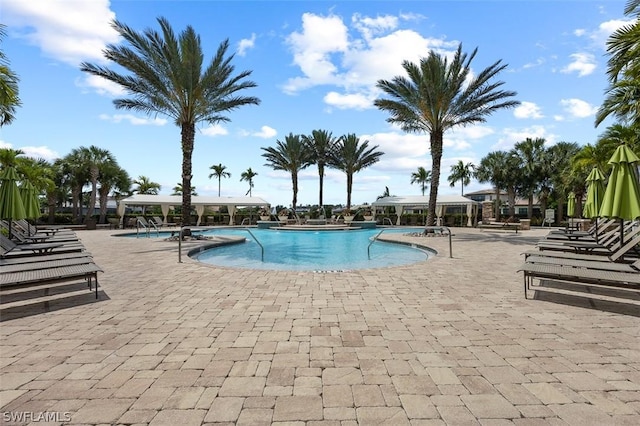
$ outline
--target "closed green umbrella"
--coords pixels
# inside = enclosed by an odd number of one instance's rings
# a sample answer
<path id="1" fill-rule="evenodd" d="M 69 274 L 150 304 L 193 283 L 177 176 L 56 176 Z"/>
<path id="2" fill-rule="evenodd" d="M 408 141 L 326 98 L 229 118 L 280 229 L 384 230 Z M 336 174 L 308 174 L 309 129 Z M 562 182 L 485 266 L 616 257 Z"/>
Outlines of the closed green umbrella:
<path id="1" fill-rule="evenodd" d="M 620 219 L 621 231 L 621 242 L 623 242 L 623 220 L 633 220 L 640 217 L 640 187 L 636 173 L 634 164 L 640 162 L 640 159 L 627 145 L 623 144 L 618 147 L 609 161 L 612 166 L 612 168 L 599 213 L 599 217 L 616 218 Z"/>
<path id="2" fill-rule="evenodd" d="M 0 174 L 0 219 L 9 219 L 9 238 L 11 238 L 11 228 L 12 220 L 26 219 L 26 214 L 22 199 L 17 184 L 18 177 L 14 167 L 6 167 Z"/>
<path id="3" fill-rule="evenodd" d="M 599 210 L 605 193 L 604 176 L 597 167 L 594 167 L 588 176 L 586 182 L 588 186 L 587 195 L 583 211 L 583 216 L 595 220 L 595 235 L 596 243 L 598 240 L 598 229 L 597 227 Z"/>
<path id="4" fill-rule="evenodd" d="M 20 192 L 23 202 L 27 219 L 38 219 L 41 213 L 40 208 L 40 201 L 38 196 L 38 192 L 31 182 L 27 180 L 25 180 L 20 187 Z M 29 235 L 30 233 L 30 229 L 28 229 Z"/>

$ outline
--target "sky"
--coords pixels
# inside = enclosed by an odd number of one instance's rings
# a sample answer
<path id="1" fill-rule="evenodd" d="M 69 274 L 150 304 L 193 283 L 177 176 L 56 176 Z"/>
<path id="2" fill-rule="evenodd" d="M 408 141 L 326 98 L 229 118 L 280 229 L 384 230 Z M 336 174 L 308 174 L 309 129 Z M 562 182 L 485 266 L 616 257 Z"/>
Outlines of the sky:
<path id="1" fill-rule="evenodd" d="M 109 150 L 133 179 L 144 176 L 161 185 L 160 194 L 169 194 L 181 180 L 182 155 L 179 128 L 166 116 L 147 116 L 138 112 L 114 109 L 113 100 L 126 95 L 119 87 L 80 71 L 80 62 L 111 66 L 101 53 L 106 45 L 123 43 L 110 25 L 115 19 L 139 31 L 159 28 L 157 18 L 165 17 L 178 34 L 190 24 L 201 37 L 207 63 L 222 42 L 228 38 L 236 72 L 248 70 L 257 86 L 242 93 L 260 98 L 260 106 L 246 106 L 228 113 L 229 122 L 213 125 L 198 123 L 193 156 L 193 183 L 199 195 L 218 196 L 218 180 L 210 177 L 212 165 L 224 164 L 232 176 L 221 180 L 221 196 L 244 196 L 250 187 L 239 178 L 249 167 L 257 173 L 251 195 L 261 197 L 273 205 L 291 205 L 292 198 L 291 175 L 266 166 L 262 148 L 272 146 L 289 134 L 309 134 L 318 128 L 339 136 L 352 133 L 384 153 L 379 162 L 354 175 L 352 205 L 371 203 L 388 188 L 392 195 L 421 195 L 420 185 L 410 183 L 412 173 L 421 167 L 431 170 L 428 134 L 408 134 L 387 122 L 389 115 L 373 106 L 374 100 L 384 96 L 376 87 L 377 80 L 403 75 L 402 61 L 417 62 L 431 51 L 450 56 L 460 45 L 466 54 L 478 49 L 471 68 L 476 73 L 499 60 L 508 66 L 498 77 L 504 90 L 516 91 L 520 107 L 494 113 L 482 124 L 454 129 L 445 133 L 439 194 L 460 194 L 460 182 L 452 188 L 447 180 L 452 165 L 460 161 L 477 165 L 488 152 L 509 149 L 526 138 L 545 138 L 547 147 L 559 142 L 595 143 L 610 121 L 594 127 L 594 115 L 604 98 L 606 87 L 606 40 L 611 33 L 631 20 L 623 15 L 624 0 L 367 1 L 283 1 L 3 0 L 0 6 L 0 21 L 8 27 L 1 46 L 19 80 L 21 104 L 14 122 L 0 128 L 0 147 L 21 149 L 29 156 L 51 160 L 67 155 L 75 148 L 92 145 Z M 338 170 L 327 169 L 324 181 L 324 204 L 346 204 L 346 176 Z M 319 188 L 318 168 L 311 166 L 299 173 L 298 205 L 317 204 Z M 490 188 L 489 184 L 472 181 L 464 193 Z"/>

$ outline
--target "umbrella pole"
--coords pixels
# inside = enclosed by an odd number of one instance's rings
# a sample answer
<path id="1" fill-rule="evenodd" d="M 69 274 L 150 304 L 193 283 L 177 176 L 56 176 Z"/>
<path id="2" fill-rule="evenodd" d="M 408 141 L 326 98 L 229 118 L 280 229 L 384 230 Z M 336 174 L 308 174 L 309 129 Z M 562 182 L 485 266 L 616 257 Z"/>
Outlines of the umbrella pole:
<path id="1" fill-rule="evenodd" d="M 598 219 L 596 216 L 595 221 L 595 240 L 597 244 L 598 242 Z"/>
<path id="2" fill-rule="evenodd" d="M 624 220 L 622 219 L 620 219 L 620 230 L 621 234 L 620 241 L 620 246 L 621 248 L 624 244 Z"/>

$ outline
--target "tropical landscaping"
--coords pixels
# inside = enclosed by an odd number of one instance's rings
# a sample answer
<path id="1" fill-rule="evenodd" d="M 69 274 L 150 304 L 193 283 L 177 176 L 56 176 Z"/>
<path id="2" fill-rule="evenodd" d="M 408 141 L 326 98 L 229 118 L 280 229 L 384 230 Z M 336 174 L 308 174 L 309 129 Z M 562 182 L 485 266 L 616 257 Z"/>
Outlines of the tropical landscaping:
<path id="1" fill-rule="evenodd" d="M 260 98 L 244 94 L 258 85 L 249 79 L 251 71 L 235 71 L 227 40 L 221 42 L 210 63 L 205 63 L 200 37 L 191 26 L 177 35 L 166 18 L 158 18 L 160 33 L 150 30 L 139 32 L 118 21 L 112 24 L 126 43 L 106 47 L 105 57 L 126 72 L 91 63 L 82 63 L 81 70 L 121 86 L 128 95 L 114 100 L 115 108 L 169 116 L 181 128 L 182 179 L 172 190 L 172 194 L 182 196 L 181 223 L 191 224 L 191 197 L 198 195 L 192 183 L 192 161 L 196 124 L 202 122 L 213 124 L 230 121 L 229 113 L 242 107 L 260 105 Z M 640 65 L 634 54 L 640 41 L 637 24 L 614 32 L 608 43 L 610 85 L 596 118 L 596 126 L 610 116 L 618 120 L 603 131 L 596 142 L 583 144 L 567 141 L 549 144 L 542 138 L 526 138 L 507 151 L 498 150 L 489 153 L 476 164 L 460 161 L 452 166 L 447 179 L 451 187 L 459 186 L 462 195 L 473 178 L 496 190 L 495 218 L 500 216 L 500 192 L 507 192 L 509 215 L 515 216 L 515 197 L 528 199 L 528 217 L 532 219 L 534 198 L 539 200 L 541 212 L 551 207 L 557 209 L 556 218 L 562 218 L 569 193 L 579 202 L 586 194 L 588 174 L 596 167 L 605 177 L 610 169 L 608 160 L 618 145 L 625 144 L 640 155 L 637 99 Z M 442 168 L 444 133 L 454 128 L 485 122 L 493 112 L 517 106 L 516 91 L 503 89 L 504 82 L 497 79 L 507 66 L 500 59 L 479 72 L 472 72 L 471 65 L 479 49 L 465 53 L 460 45 L 451 59 L 433 51 L 417 63 L 405 61 L 402 65 L 406 74 L 377 82 L 382 94 L 373 104 L 388 115 L 387 121 L 407 132 L 428 135 L 432 163 L 430 169 L 422 166 L 408 176 L 408 182 L 419 185 L 421 194 L 429 196 L 426 224 L 433 224 Z M 14 166 L 21 180 L 29 181 L 39 193 L 50 223 L 56 222 L 56 212 L 67 205 L 72 222 L 95 221 L 106 223 L 108 198 L 118 199 L 133 194 L 157 194 L 163 189 L 147 175 L 132 179 L 108 149 L 91 145 L 79 147 L 53 162 L 26 157 L 21 150 L 0 149 L 0 167 Z M 346 195 L 343 207 L 348 212 L 352 207 L 353 178 L 357 173 L 379 161 L 384 154 L 379 148 L 353 134 L 334 136 L 330 129 L 315 129 L 306 134 L 290 134 L 261 149 L 267 167 L 290 174 L 292 195 L 290 208 L 298 208 L 299 172 L 313 165 L 317 167 L 319 180 L 318 203 L 307 208 L 324 209 L 323 181 L 327 167 L 346 174 Z M 8 59 L 0 50 L 2 85 L 1 126 L 13 122 L 20 105 L 18 78 L 11 70 Z M 209 178 L 217 180 L 219 197 L 223 180 L 233 176 L 222 163 L 211 165 Z M 248 186 L 246 195 L 251 196 L 259 173 L 249 168 L 238 175 Z M 624 12 L 635 17 L 640 11 L 640 1 L 630 1 Z"/>

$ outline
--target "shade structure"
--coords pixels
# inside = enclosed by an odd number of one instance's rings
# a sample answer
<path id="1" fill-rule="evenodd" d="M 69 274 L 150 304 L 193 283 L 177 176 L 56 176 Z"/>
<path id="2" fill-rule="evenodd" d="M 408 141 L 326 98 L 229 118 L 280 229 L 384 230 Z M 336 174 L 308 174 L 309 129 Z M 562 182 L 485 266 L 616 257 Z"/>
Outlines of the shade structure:
<path id="1" fill-rule="evenodd" d="M 599 217 L 614 218 L 620 219 L 621 227 L 621 242 L 623 238 L 623 229 L 622 224 L 624 220 L 633 220 L 640 217 L 640 186 L 635 169 L 635 164 L 640 162 L 640 159 L 627 145 L 623 144 L 618 147 L 609 161 L 612 166 L 612 168 L 599 213 Z"/>
<path id="2" fill-rule="evenodd" d="M 576 197 L 574 192 L 573 191 L 569 193 L 567 201 L 567 215 L 570 217 L 574 217 L 576 205 L 575 202 Z"/>
<path id="3" fill-rule="evenodd" d="M 595 220 L 595 235 L 596 243 L 598 240 L 598 216 L 604 195 L 605 190 L 604 181 L 604 176 L 600 170 L 595 166 L 590 173 L 586 180 L 588 187 L 586 200 L 584 205 L 583 214 L 584 217 Z"/>
<path id="4" fill-rule="evenodd" d="M 17 184 L 18 177 L 14 167 L 8 166 L 0 174 L 0 219 L 5 219 L 9 220 L 9 238 L 11 238 L 11 224 L 12 220 L 26 219 L 26 214 L 23 202 Z"/>

